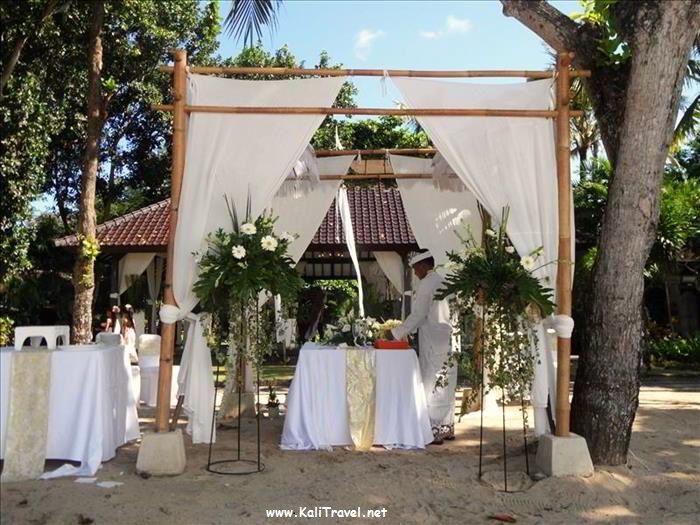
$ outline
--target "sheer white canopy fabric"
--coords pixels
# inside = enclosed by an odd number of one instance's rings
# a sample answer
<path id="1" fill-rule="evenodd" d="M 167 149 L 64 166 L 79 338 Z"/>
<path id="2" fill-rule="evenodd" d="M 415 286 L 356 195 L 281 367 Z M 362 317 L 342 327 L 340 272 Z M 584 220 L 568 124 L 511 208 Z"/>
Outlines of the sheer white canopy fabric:
<path id="1" fill-rule="evenodd" d="M 417 242 L 422 249 L 427 249 L 433 254 L 436 264 L 444 264 L 447 260 L 446 252 L 451 251 L 458 251 L 460 247 L 460 241 L 454 230 L 465 231 L 467 224 L 478 240 L 481 230 L 481 220 L 478 210 L 478 204 L 473 194 L 466 190 L 460 192 L 456 191 L 442 191 L 436 188 L 431 181 L 423 180 L 397 179 L 397 183 L 408 219 Z"/>
<path id="2" fill-rule="evenodd" d="M 194 253 L 204 249 L 206 235 L 220 227 L 231 228 L 224 195 L 228 196 L 241 216 L 245 214 L 247 198 L 250 194 L 252 216 L 256 216 L 271 205 L 273 197 L 304 151 L 315 131 L 323 120 L 324 115 L 219 114 L 193 113 L 188 121 L 186 158 L 175 241 L 173 291 L 180 310 L 180 319 L 198 302 L 191 288 L 196 279 L 196 262 Z M 271 81 L 247 81 L 197 75 L 188 75 L 187 103 L 193 105 L 239 106 L 304 106 L 331 107 L 344 81 L 345 77 Z"/>
<path id="3" fill-rule="evenodd" d="M 186 432 L 191 435 L 193 443 L 209 443 L 212 436 L 212 442 L 216 441 L 216 432 L 212 433 L 212 413 L 214 401 L 215 387 L 212 377 L 212 368 L 211 353 L 204 336 L 204 331 L 209 320 L 207 314 L 196 314 L 190 313 L 186 318 L 188 325 L 187 337 L 181 361 L 178 377 L 178 395 L 184 395 L 183 409 L 188 418 Z"/>
<path id="4" fill-rule="evenodd" d="M 148 267 L 157 254 L 150 252 L 148 253 L 129 253 L 120 259 L 118 265 L 119 295 L 123 294 Z"/>
<path id="5" fill-rule="evenodd" d="M 297 263 L 306 250 L 328 211 L 342 181 L 338 180 L 327 180 L 318 182 L 307 194 L 299 196 L 292 192 L 280 192 L 274 197 L 271 207 L 274 214 L 279 217 L 274 228 L 279 235 L 286 231 L 299 236 L 290 246 L 289 251 L 290 257 Z M 317 159 L 317 167 L 320 175 L 341 175 L 346 173 L 354 159 L 354 155 L 322 158 Z"/>
<path id="6" fill-rule="evenodd" d="M 404 275 L 404 268 L 402 258 L 397 252 L 385 251 L 374 251 L 373 255 L 384 274 L 399 293 L 403 293 L 404 289 L 403 283 Z"/>
<path id="7" fill-rule="evenodd" d="M 463 118 L 427 116 L 416 118 L 453 169 L 498 223 L 502 208 L 510 206 L 508 233 L 518 253 L 523 256 L 542 245 L 544 251 L 544 262 L 552 262 L 557 260 L 558 228 L 556 163 L 553 127 L 549 119 L 512 117 L 508 118 L 483 117 Z M 553 79 L 516 84 L 492 85 L 472 84 L 404 78 L 394 78 L 393 80 L 410 108 L 442 107 L 463 108 L 541 109 L 551 108 Z M 541 423 L 545 420 L 546 393 L 556 388 L 547 378 L 552 375 L 545 369 L 552 356 L 545 355 L 544 342 L 540 340 L 537 351 L 540 363 L 536 369 L 532 403 L 535 408 L 536 432 L 547 426 Z M 550 287 L 555 287 L 557 264 L 550 264 L 538 270 L 538 275 Z"/>
<path id="8" fill-rule="evenodd" d="M 347 194 L 347 190 L 345 186 L 341 186 L 338 191 L 337 200 L 338 213 L 342 222 L 345 237 L 348 250 L 356 273 L 358 286 L 358 308 L 360 317 L 364 317 L 364 299 L 361 272 L 356 248 L 354 232 L 349 202 Z"/>
<path id="9" fill-rule="evenodd" d="M 159 297 L 163 278 L 164 262 L 164 257 L 156 256 L 146 270 L 148 290 L 151 303 L 151 308 L 150 333 L 156 333 L 157 305 Z"/>

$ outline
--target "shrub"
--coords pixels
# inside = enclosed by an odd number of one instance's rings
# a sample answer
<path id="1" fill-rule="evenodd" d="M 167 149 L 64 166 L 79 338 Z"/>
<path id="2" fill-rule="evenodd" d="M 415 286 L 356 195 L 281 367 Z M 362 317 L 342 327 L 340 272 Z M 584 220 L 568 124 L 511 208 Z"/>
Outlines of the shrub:
<path id="1" fill-rule="evenodd" d="M 700 366 L 700 333 L 694 336 L 686 339 L 672 336 L 665 337 L 650 343 L 649 351 L 653 364 L 660 365 L 676 364 Z"/>

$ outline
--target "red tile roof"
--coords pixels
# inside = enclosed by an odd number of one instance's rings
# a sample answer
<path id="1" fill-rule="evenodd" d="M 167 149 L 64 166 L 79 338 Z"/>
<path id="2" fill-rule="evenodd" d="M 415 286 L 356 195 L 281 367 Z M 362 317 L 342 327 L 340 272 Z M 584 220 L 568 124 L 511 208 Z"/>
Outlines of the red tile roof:
<path id="1" fill-rule="evenodd" d="M 358 249 L 378 249 L 385 247 L 416 249 L 416 242 L 405 213 L 398 189 L 373 185 L 348 188 L 348 197 Z M 98 225 L 97 235 L 101 248 L 108 252 L 149 251 L 166 251 L 169 227 L 168 220 L 169 199 L 140 209 Z M 345 240 L 334 200 L 312 241 L 310 248 L 345 249 Z M 55 240 L 56 247 L 71 247 L 77 245 L 77 239 L 74 235 Z"/>

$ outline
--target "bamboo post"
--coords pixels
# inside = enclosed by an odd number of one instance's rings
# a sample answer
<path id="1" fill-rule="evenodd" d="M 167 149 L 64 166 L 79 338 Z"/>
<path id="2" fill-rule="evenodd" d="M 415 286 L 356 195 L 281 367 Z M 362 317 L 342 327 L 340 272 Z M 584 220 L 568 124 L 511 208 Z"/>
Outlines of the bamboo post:
<path id="1" fill-rule="evenodd" d="M 169 232 L 166 265 L 163 304 L 177 306 L 172 288 L 174 245 L 181 186 L 184 170 L 185 148 L 185 131 L 186 111 L 185 113 L 187 55 L 185 49 L 177 49 L 174 55 L 173 84 L 173 125 L 171 179 L 171 195 L 169 215 Z M 175 334 L 175 323 L 161 323 L 161 341 L 156 421 L 156 431 L 161 432 L 168 431 L 168 423 L 170 408 L 170 401 Z"/>
<path id="2" fill-rule="evenodd" d="M 559 231 L 558 252 L 557 283 L 558 296 L 557 301 L 558 314 L 570 316 L 572 312 L 571 245 L 570 222 L 571 209 L 570 200 L 571 177 L 570 172 L 570 112 L 569 108 L 570 96 L 570 82 L 569 67 L 572 61 L 573 53 L 563 52 L 558 55 L 557 66 L 557 92 L 556 101 L 557 114 L 556 122 L 557 156 L 558 206 L 558 227 Z M 569 388 L 571 339 L 557 337 L 557 392 L 556 415 L 556 435 L 560 437 L 569 437 L 570 417 Z"/>

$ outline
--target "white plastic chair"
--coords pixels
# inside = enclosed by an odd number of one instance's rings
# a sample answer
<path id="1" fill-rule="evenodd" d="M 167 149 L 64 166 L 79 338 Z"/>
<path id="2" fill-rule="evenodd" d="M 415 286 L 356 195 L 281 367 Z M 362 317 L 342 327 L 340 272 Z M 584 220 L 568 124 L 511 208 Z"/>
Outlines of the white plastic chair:
<path id="1" fill-rule="evenodd" d="M 140 375 L 141 386 L 140 393 L 140 401 L 151 407 L 156 406 L 157 400 L 158 378 L 161 338 L 159 335 L 149 334 L 141 334 L 138 339 L 138 347 Z"/>

